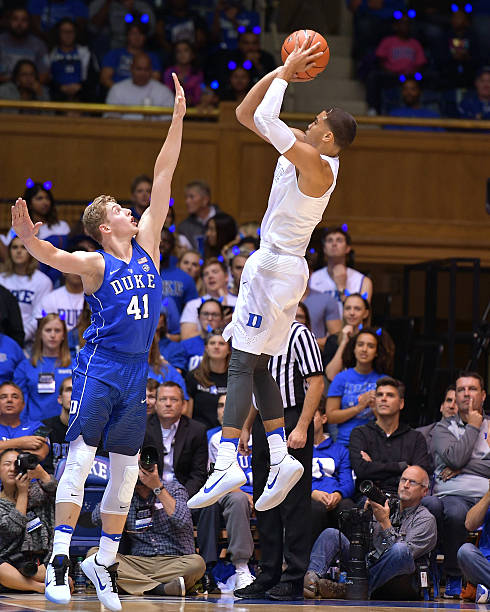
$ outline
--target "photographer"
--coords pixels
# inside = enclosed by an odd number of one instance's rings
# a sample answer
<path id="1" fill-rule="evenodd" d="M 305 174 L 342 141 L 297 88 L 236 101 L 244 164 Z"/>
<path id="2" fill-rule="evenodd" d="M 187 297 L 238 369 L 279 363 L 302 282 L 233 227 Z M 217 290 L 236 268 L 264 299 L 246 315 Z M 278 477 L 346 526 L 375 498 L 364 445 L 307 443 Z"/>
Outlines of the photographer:
<path id="1" fill-rule="evenodd" d="M 419 466 L 410 466 L 404 470 L 399 482 L 398 489 L 399 502 L 394 512 L 386 501 L 384 506 L 368 500 L 365 507 L 371 506 L 373 516 L 372 545 L 366 560 L 369 566 L 368 571 L 369 597 L 376 591 L 376 598 L 391 599 L 408 598 L 411 592 L 414 599 L 418 588 L 418 576 L 415 572 L 417 563 L 424 562 L 436 545 L 437 531 L 435 519 L 420 502 L 427 493 L 429 484 L 429 478 L 427 472 Z M 336 529 L 326 529 L 319 537 L 313 547 L 309 567 L 304 582 L 305 594 L 309 593 L 308 597 L 313 597 L 319 592 L 325 597 L 334 597 L 345 596 L 345 590 L 341 584 L 335 583 L 325 578 L 330 567 L 340 554 L 342 565 L 348 565 L 352 557 L 349 553 L 350 540 Z"/>
<path id="2" fill-rule="evenodd" d="M 117 554 L 118 568 L 117 583 L 120 588 L 132 595 L 184 596 L 187 589 L 193 586 L 205 573 L 205 562 L 195 551 L 191 514 L 187 506 L 188 495 L 186 489 L 176 480 L 163 482 L 157 466 L 158 453 L 155 447 L 143 447 L 139 467 L 139 479 L 136 485 L 125 526 L 122 545 L 127 544 L 128 554 Z M 94 524 L 101 525 L 100 504 L 98 504 L 91 515 Z M 86 554 L 91 555 L 98 551 L 94 547 Z"/>
<path id="3" fill-rule="evenodd" d="M 7 449 L 0 452 L 0 478 L 2 485 L 0 493 L 0 529 L 1 537 L 0 560 L 0 584 L 10 589 L 44 593 L 45 563 L 49 557 L 54 529 L 54 498 L 56 490 L 56 481 L 38 464 L 32 469 L 26 470 L 25 462 L 32 466 L 38 459 L 33 455 L 22 454 L 12 449 Z"/>

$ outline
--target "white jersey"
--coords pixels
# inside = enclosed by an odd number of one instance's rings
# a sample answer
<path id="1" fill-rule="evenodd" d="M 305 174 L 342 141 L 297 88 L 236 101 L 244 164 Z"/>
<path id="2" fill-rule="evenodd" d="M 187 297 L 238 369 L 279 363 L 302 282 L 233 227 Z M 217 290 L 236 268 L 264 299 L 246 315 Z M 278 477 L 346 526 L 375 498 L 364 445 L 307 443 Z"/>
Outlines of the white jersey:
<path id="1" fill-rule="evenodd" d="M 79 317 L 83 308 L 84 298 L 83 292 L 77 293 L 68 292 L 65 285 L 53 291 L 37 304 L 34 312 L 34 316 L 37 320 L 43 318 L 43 310 L 47 314 L 52 313 L 56 313 L 64 319 L 68 331 L 75 327 Z"/>
<path id="2" fill-rule="evenodd" d="M 312 273 L 309 282 L 309 286 L 311 289 L 321 293 L 325 293 L 335 298 L 337 302 L 339 311 L 340 319 L 343 315 L 343 305 L 336 285 L 334 281 L 330 276 L 328 272 L 328 268 L 325 267 Z M 365 276 L 360 272 L 352 268 L 347 268 L 347 274 L 346 289 L 351 293 L 361 293 L 362 286 Z"/>
<path id="3" fill-rule="evenodd" d="M 275 171 L 267 209 L 262 222 L 260 233 L 261 240 L 273 249 L 286 254 L 304 257 L 312 233 L 316 225 L 320 222 L 331 195 L 336 185 L 339 163 L 338 157 L 330 157 L 322 155 L 322 159 L 328 162 L 332 170 L 333 176 L 333 183 L 323 196 L 317 198 L 305 195 L 300 190 L 297 183 L 296 166 L 283 156 L 279 157 Z"/>
<path id="4" fill-rule="evenodd" d="M 26 343 L 31 341 L 34 337 L 37 326 L 37 321 L 34 315 L 34 310 L 37 305 L 47 295 L 52 291 L 53 287 L 52 283 L 48 276 L 36 269 L 31 276 L 14 274 L 8 275 L 4 274 L 0 274 L 0 284 L 9 290 L 17 300 L 21 314 L 23 323 Z"/>

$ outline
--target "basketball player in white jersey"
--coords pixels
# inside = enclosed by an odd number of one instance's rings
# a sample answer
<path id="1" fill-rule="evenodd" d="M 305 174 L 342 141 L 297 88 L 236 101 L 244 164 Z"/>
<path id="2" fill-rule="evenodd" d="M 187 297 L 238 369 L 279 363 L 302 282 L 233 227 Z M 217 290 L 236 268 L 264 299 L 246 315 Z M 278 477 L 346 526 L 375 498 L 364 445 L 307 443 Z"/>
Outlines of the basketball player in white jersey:
<path id="1" fill-rule="evenodd" d="M 238 298 L 232 320 L 222 335 L 232 339 L 233 350 L 228 372 L 227 398 L 221 439 L 214 470 L 203 487 L 188 503 L 189 508 L 204 507 L 213 503 L 228 492 L 244 484 L 245 478 L 236 458 L 239 437 L 251 405 L 253 391 L 266 431 L 270 452 L 270 471 L 266 487 L 254 506 L 263 512 L 279 504 L 302 475 L 304 467 L 288 453 L 285 436 L 283 405 L 279 389 L 268 369 L 269 356 L 283 354 L 286 350 L 289 331 L 308 280 L 308 268 L 304 256 L 313 230 L 320 221 L 335 186 L 339 165 L 338 153 L 353 141 L 356 131 L 356 123 L 352 116 L 338 108 L 320 112 L 304 133 L 290 128 L 278 118 L 288 82 L 295 80 L 295 74 L 308 69 L 319 55 L 317 45 L 307 48 L 308 40 L 289 55 L 284 65 L 265 76 L 252 88 L 236 111 L 238 120 L 276 148 L 281 155 L 277 163 L 267 209 L 262 222 L 260 248 L 248 258 L 243 271 Z M 298 423 L 297 434 L 290 444 L 298 448 L 304 446 L 309 423 Z"/>

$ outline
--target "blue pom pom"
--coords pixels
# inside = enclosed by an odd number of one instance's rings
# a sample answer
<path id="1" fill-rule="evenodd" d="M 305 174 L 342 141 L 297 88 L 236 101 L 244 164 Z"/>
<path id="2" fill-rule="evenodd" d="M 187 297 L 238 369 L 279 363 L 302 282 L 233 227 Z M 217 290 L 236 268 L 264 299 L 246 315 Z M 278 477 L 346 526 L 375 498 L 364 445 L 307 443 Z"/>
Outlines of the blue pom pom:
<path id="1" fill-rule="evenodd" d="M 213 329 L 211 325 L 209 324 L 207 324 L 207 332 L 210 333 L 214 330 Z"/>
<path id="2" fill-rule="evenodd" d="M 47 316 L 47 312 L 43 309 L 42 310 L 42 316 L 43 318 Z"/>
<path id="3" fill-rule="evenodd" d="M 422 74 L 418 72 L 417 71 L 414 75 L 415 80 L 417 81 L 421 81 L 422 79 Z"/>
<path id="4" fill-rule="evenodd" d="M 411 19 L 415 18 L 416 16 L 416 10 L 412 9 L 409 9 L 407 13 L 408 17 Z"/>
<path id="5" fill-rule="evenodd" d="M 235 70 L 237 67 L 237 66 L 236 62 L 232 61 L 229 61 L 228 64 L 228 69 L 231 71 Z"/>
<path id="6" fill-rule="evenodd" d="M 169 200 L 169 207 L 173 207 L 174 203 L 174 199 L 172 196 Z"/>
<path id="7" fill-rule="evenodd" d="M 239 247 L 235 245 L 235 246 L 232 247 L 232 252 L 234 255 L 238 255 L 240 252 L 240 251 Z"/>
<path id="8" fill-rule="evenodd" d="M 376 331 L 376 335 L 381 336 L 382 334 L 382 328 L 378 328 Z"/>
<path id="9" fill-rule="evenodd" d="M 219 88 L 219 82 L 217 80 L 213 80 L 210 84 L 211 89 L 215 90 Z"/>
<path id="10" fill-rule="evenodd" d="M 129 13 L 127 13 L 124 18 L 125 22 L 128 23 L 128 24 L 133 22 L 133 15 Z"/>
<path id="11" fill-rule="evenodd" d="M 451 11 L 454 12 L 458 12 L 459 8 L 459 7 L 456 3 L 452 3 L 451 6 Z"/>
<path id="12" fill-rule="evenodd" d="M 394 19 L 398 20 L 402 19 L 403 15 L 402 11 L 398 10 L 395 10 L 393 14 Z"/>
<path id="13" fill-rule="evenodd" d="M 174 233 L 176 229 L 176 226 L 173 224 L 169 226 L 168 230 L 172 233 Z"/>
<path id="14" fill-rule="evenodd" d="M 473 8 L 471 4 L 470 3 L 466 3 L 464 7 L 465 12 L 470 13 L 472 12 Z"/>
<path id="15" fill-rule="evenodd" d="M 402 75 L 399 76 L 399 80 L 402 84 L 403 83 L 406 81 L 406 76 L 402 74 Z"/>
<path id="16" fill-rule="evenodd" d="M 257 25 L 258 26 L 254 26 L 252 30 L 254 34 L 259 35 L 261 32 L 261 27 Z"/>
<path id="17" fill-rule="evenodd" d="M 310 254 L 314 254 L 316 252 L 314 248 L 310 248 L 309 250 Z"/>
<path id="18" fill-rule="evenodd" d="M 361 295 L 362 298 L 366 300 L 368 299 L 368 294 L 367 292 L 363 292 Z"/>
<path id="19" fill-rule="evenodd" d="M 246 27 L 242 25 L 240 26 L 238 26 L 237 31 L 240 33 L 244 33 L 246 31 Z"/>
<path id="20" fill-rule="evenodd" d="M 223 256 L 221 255 L 220 255 L 217 257 L 218 261 L 223 262 L 224 260 Z"/>
<path id="21" fill-rule="evenodd" d="M 43 184 L 44 189 L 49 190 L 52 188 L 52 181 L 45 181 Z"/>
<path id="22" fill-rule="evenodd" d="M 140 18 L 141 23 L 145 24 L 149 22 L 149 15 L 145 13 L 146 14 L 142 14 Z"/>
<path id="23" fill-rule="evenodd" d="M 253 65 L 251 61 L 249 60 L 245 60 L 243 64 L 243 68 L 247 70 L 251 70 Z"/>
<path id="24" fill-rule="evenodd" d="M 358 327 L 359 331 L 363 329 L 363 325 L 361 322 Z"/>
<path id="25" fill-rule="evenodd" d="M 30 178 L 29 177 L 26 181 L 26 187 L 28 188 L 32 188 L 34 185 L 34 181 Z"/>
<path id="26" fill-rule="evenodd" d="M 204 262 L 203 258 L 202 260 L 201 258 L 199 261 L 200 266 L 202 266 Z"/>
<path id="27" fill-rule="evenodd" d="M 341 225 L 341 229 L 345 232 L 348 232 L 348 225 L 345 223 Z"/>
<path id="28" fill-rule="evenodd" d="M 60 314 L 59 315 L 59 319 L 62 321 L 64 321 L 66 317 L 66 313 L 62 313 Z"/>

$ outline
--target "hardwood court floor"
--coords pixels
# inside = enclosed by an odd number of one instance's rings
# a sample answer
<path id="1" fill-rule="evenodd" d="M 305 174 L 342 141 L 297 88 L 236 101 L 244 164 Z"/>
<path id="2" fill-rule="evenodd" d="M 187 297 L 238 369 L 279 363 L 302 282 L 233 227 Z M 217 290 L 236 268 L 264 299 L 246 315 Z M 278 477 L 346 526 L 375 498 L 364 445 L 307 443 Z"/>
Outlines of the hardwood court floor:
<path id="1" fill-rule="evenodd" d="M 456 610 L 490 610 L 490 606 L 451 600 L 428 602 L 393 602 L 325 600 L 308 600 L 296 602 L 281 603 L 268 600 L 248 600 L 234 599 L 232 595 L 213 596 L 190 597 L 183 599 L 179 598 L 137 597 L 121 596 L 123 612 L 202 612 L 224 612 L 228 610 L 235 612 L 272 612 L 270 606 L 274 604 L 274 612 L 293 612 L 298 606 L 302 607 L 303 612 L 312 611 L 319 606 L 328 606 L 329 612 L 347 612 L 346 608 L 353 608 L 357 611 L 370 612 L 399 612 L 406 611 L 421 612 L 421 609 L 445 609 L 449 611 Z M 50 603 L 42 595 L 4 594 L 0 596 L 0 612 L 69 612 L 100 612 L 102 609 L 95 595 L 75 595 L 69 605 L 63 606 Z"/>

